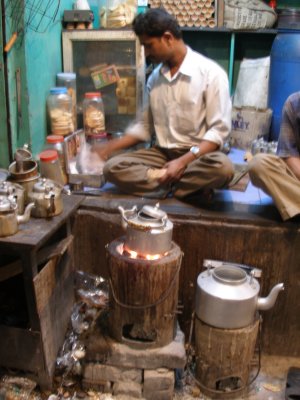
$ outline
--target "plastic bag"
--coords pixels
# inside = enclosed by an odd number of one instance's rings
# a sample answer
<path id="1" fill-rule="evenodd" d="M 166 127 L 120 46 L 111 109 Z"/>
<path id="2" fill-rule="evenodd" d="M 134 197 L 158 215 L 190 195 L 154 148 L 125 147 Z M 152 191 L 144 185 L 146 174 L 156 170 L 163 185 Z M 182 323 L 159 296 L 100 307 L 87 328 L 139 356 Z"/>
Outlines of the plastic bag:
<path id="1" fill-rule="evenodd" d="M 264 58 L 250 59 L 244 59 L 241 63 L 235 92 L 233 102 L 234 107 L 238 108 L 245 107 L 252 107 L 258 110 L 265 110 L 267 107 L 269 78 L 270 62 L 270 57 L 262 57 Z"/>

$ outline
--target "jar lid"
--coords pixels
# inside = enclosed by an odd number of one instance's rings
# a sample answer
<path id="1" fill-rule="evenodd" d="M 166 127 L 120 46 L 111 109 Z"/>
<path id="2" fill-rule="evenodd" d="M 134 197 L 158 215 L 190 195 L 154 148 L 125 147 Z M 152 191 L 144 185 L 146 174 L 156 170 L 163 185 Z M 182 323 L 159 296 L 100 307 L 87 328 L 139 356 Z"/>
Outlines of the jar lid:
<path id="1" fill-rule="evenodd" d="M 53 143 L 64 142 L 64 137 L 61 135 L 48 135 L 46 138 L 47 143 Z"/>
<path id="2" fill-rule="evenodd" d="M 61 73 L 57 73 L 57 78 L 62 79 L 66 79 L 75 80 L 76 78 L 76 73 L 73 73 L 63 72 Z"/>
<path id="3" fill-rule="evenodd" d="M 65 87 L 54 87 L 50 89 L 50 94 L 67 94 L 67 88 Z"/>
<path id="4" fill-rule="evenodd" d="M 58 160 L 58 152 L 55 150 L 43 150 L 39 155 L 40 160 L 43 161 L 47 162 L 56 160 L 57 158 Z"/>
<path id="5" fill-rule="evenodd" d="M 96 97 L 99 98 L 101 97 L 101 93 L 99 92 L 88 92 L 86 93 L 85 94 L 85 98 L 92 98 Z"/>

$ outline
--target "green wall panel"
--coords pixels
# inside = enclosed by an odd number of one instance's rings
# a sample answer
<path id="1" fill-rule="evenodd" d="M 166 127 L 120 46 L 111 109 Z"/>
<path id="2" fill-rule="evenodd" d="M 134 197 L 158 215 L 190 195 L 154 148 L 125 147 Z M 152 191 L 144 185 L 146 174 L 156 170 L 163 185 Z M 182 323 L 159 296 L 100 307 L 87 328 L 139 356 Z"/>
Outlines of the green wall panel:
<path id="1" fill-rule="evenodd" d="M 37 154 L 43 147 L 45 142 L 45 138 L 47 134 L 46 113 L 46 101 L 50 88 L 55 86 L 56 74 L 62 71 L 62 59 L 61 38 L 63 10 L 72 8 L 73 1 L 67 0 L 62 0 L 58 14 L 56 18 L 56 22 L 49 27 L 46 33 L 38 33 L 28 30 L 26 38 L 26 45 L 25 49 L 26 55 L 27 81 L 27 89 L 30 94 L 28 106 L 29 106 L 29 122 L 32 150 L 33 154 Z"/>

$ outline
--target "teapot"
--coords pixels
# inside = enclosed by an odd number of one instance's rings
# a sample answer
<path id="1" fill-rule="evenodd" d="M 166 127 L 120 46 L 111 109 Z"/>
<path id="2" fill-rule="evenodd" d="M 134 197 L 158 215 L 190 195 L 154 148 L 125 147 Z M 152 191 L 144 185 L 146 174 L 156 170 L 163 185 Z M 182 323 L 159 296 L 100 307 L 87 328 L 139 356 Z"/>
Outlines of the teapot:
<path id="1" fill-rule="evenodd" d="M 171 249 L 172 239 L 173 223 L 168 218 L 166 213 L 159 208 L 158 202 L 154 207 L 149 205 L 144 205 L 140 211 L 137 210 L 137 206 L 135 206 L 131 209 L 127 210 L 120 206 L 118 208 L 122 216 L 122 225 L 126 232 L 126 236 L 124 245 L 124 249 L 136 252 L 140 255 L 159 255 L 164 254 Z"/>
<path id="2" fill-rule="evenodd" d="M 207 324 L 219 328 L 232 329 L 241 328 L 250 325 L 255 320 L 256 311 L 267 310 L 274 306 L 278 295 L 280 291 L 284 290 L 284 284 L 280 283 L 274 286 L 268 296 L 264 298 L 258 296 L 260 289 L 259 282 L 254 278 L 254 274 L 249 274 L 242 268 L 225 262 L 215 268 L 208 267 L 208 269 L 199 274 L 197 279 L 196 298 L 196 306 L 195 311 L 198 318 Z"/>
<path id="3" fill-rule="evenodd" d="M 63 203 L 61 194 L 62 192 L 62 186 L 49 179 L 43 178 L 37 181 L 33 186 L 32 190 L 28 194 L 28 200 L 34 202 L 35 206 L 32 215 L 36 217 L 46 218 L 55 216 L 59 214 L 63 211 Z"/>
<path id="4" fill-rule="evenodd" d="M 24 213 L 25 203 L 25 190 L 20 184 L 14 183 L 7 181 L 3 181 L 1 182 L 0 183 L 0 196 L 5 196 L 9 198 L 11 200 L 15 200 L 17 204 L 18 208 L 18 214 L 20 215 Z"/>
<path id="5" fill-rule="evenodd" d="M 28 221 L 30 217 L 30 213 L 33 207 L 34 207 L 34 203 L 29 203 L 26 207 L 23 215 L 18 215 L 18 207 L 16 201 L 10 199 L 6 196 L 0 196 L 0 237 L 3 237 L 13 235 L 18 231 L 18 224 L 24 223 Z"/>

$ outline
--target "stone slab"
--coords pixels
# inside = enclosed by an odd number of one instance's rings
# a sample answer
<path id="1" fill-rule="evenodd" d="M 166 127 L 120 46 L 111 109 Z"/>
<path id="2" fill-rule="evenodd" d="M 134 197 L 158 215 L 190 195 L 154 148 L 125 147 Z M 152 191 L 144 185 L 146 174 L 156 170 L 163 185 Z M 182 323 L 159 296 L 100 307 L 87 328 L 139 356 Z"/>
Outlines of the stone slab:
<path id="1" fill-rule="evenodd" d="M 183 333 L 178 326 L 176 333 L 175 339 L 167 345 L 153 349 L 135 349 L 125 344 L 116 342 L 115 340 L 107 336 L 103 336 L 98 332 L 94 332 L 88 339 L 86 343 L 86 353 L 85 362 L 88 363 L 92 362 L 110 365 L 130 368 L 149 369 L 155 369 L 163 367 L 170 369 L 181 369 L 185 367 L 186 361 L 185 338 Z"/>

